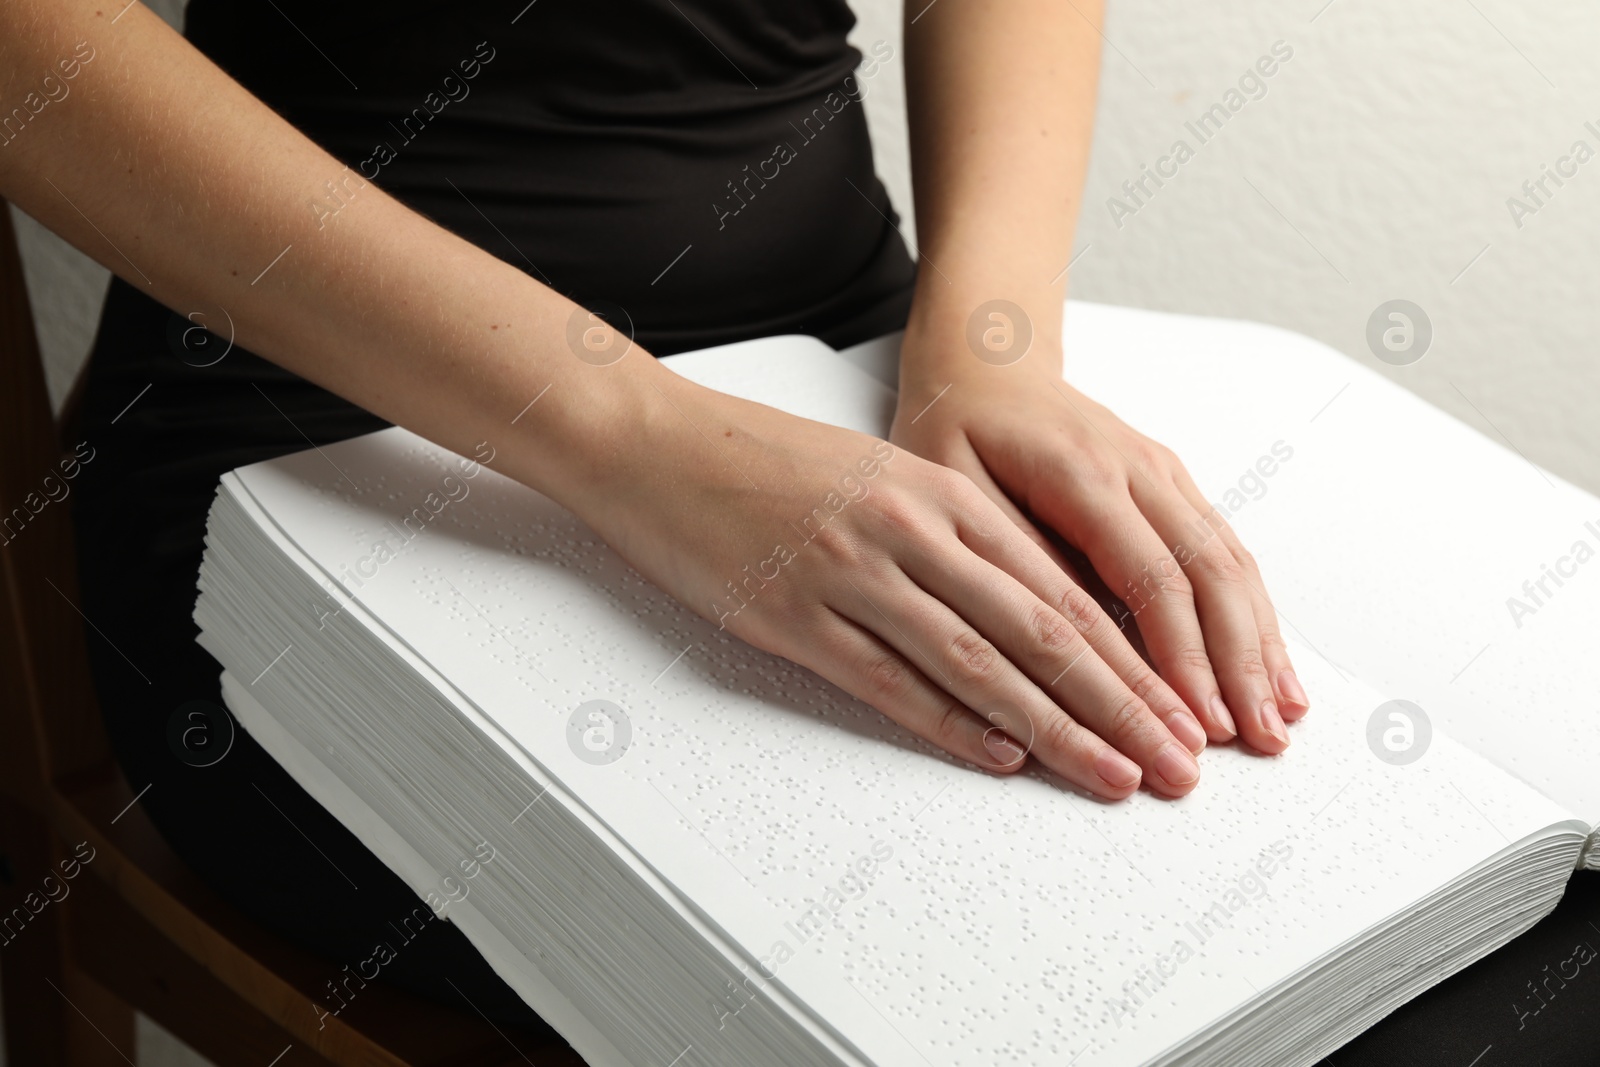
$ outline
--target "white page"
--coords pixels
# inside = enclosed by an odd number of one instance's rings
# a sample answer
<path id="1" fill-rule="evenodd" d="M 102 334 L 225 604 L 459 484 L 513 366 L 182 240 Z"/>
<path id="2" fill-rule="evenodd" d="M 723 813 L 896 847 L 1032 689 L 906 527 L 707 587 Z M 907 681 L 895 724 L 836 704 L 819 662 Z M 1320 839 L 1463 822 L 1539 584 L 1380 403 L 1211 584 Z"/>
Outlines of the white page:
<path id="1" fill-rule="evenodd" d="M 774 980 L 873 1063 L 1027 1064 L 1081 1055 L 1079 1065 L 1142 1062 L 1262 990 L 1503 846 L 1564 818 L 1561 812 L 1441 738 L 1421 762 L 1399 769 L 1374 759 L 1361 728 L 1378 697 L 1302 651 L 1303 673 L 1319 694 L 1319 714 L 1295 727 L 1296 745 L 1284 759 L 1265 760 L 1227 749 L 1207 753 L 1202 789 L 1179 803 L 1143 796 L 1105 806 L 1033 776 L 1002 780 L 961 768 L 811 675 L 717 631 L 638 578 L 570 515 L 525 488 L 488 472 L 353 594 L 407 646 L 440 669 L 491 725 L 551 774 L 695 910 L 747 952 L 752 965 L 860 858 L 888 848 L 866 895 L 842 907 L 826 933 L 797 946 Z M 243 469 L 239 480 L 329 578 L 341 575 L 456 466 L 455 458 L 398 429 Z M 723 380 L 789 381 L 782 398 L 812 416 L 857 426 L 882 417 L 886 398 L 810 342 L 769 342 L 681 360 L 707 372 L 723 359 Z M 1273 895 L 1235 908 L 1234 922 L 1137 1013 L 1116 1012 L 1123 985 L 1253 869 L 1263 850 L 1280 841 L 1294 853 L 1264 884 Z M 635 740 L 625 759 L 603 767 L 582 762 L 567 746 L 567 716 L 579 703 L 601 697 L 627 709 Z"/>
<path id="2" fill-rule="evenodd" d="M 1264 325 L 1070 301 L 1065 318 L 1065 378 L 1137 428 L 1176 450 L 1210 500 L 1218 504 L 1279 441 L 1294 452 L 1254 489 L 1230 520 L 1258 559 L 1276 605 L 1302 641 L 1389 696 L 1412 700 L 1457 740 L 1539 788 L 1593 825 L 1600 822 L 1600 654 L 1600 499 L 1538 469 L 1509 447 L 1482 418 L 1465 425 L 1389 380 L 1309 337 Z M 1558 587 L 1548 579 L 1540 606 L 1525 597 L 1522 583 L 1537 580 L 1581 539 L 1596 553 Z M 894 382 L 897 344 L 893 338 L 847 354 L 883 381 Z M 1417 368 L 1449 360 L 1449 339 L 1440 335 Z M 1455 383 L 1480 410 L 1494 406 L 1470 380 Z M 1515 595 L 1536 610 L 1514 617 L 1506 601 Z"/>
<path id="3" fill-rule="evenodd" d="M 224 702 L 262 748 L 291 775 L 318 803 L 336 815 L 353 834 L 421 897 L 439 891 L 438 867 L 420 855 L 398 831 L 383 821 L 359 795 L 264 708 L 247 685 L 222 672 Z M 469 898 L 447 905 L 448 920 L 462 929 L 505 981 L 563 1035 L 590 1067 L 627 1067 L 628 1061 L 562 993 L 534 963 L 479 912 Z"/>

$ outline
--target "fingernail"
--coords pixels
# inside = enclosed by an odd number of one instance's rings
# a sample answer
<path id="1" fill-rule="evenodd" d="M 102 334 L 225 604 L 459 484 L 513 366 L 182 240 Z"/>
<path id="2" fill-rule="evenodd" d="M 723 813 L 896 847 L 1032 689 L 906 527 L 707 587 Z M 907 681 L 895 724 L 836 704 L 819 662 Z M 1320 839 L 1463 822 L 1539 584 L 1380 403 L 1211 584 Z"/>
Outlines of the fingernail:
<path id="1" fill-rule="evenodd" d="M 1013 739 L 997 728 L 990 728 L 983 734 L 983 743 L 988 752 L 1004 767 L 1014 766 L 1026 756 L 1026 750 Z"/>
<path id="2" fill-rule="evenodd" d="M 1141 777 L 1141 771 L 1138 766 L 1114 748 L 1106 747 L 1096 757 L 1094 766 L 1097 773 L 1107 785 L 1119 790 L 1137 785 Z"/>
<path id="3" fill-rule="evenodd" d="M 1161 748 L 1155 757 L 1154 766 L 1157 773 L 1169 786 L 1180 788 L 1193 784 L 1199 778 L 1199 767 L 1193 756 L 1178 745 L 1168 743 Z"/>
<path id="4" fill-rule="evenodd" d="M 1286 746 L 1290 743 L 1289 738 L 1275 704 L 1272 700 L 1268 699 L 1264 701 L 1261 707 L 1261 718 L 1263 727 Z"/>
<path id="5" fill-rule="evenodd" d="M 1166 725 L 1175 738 L 1197 755 L 1204 749 L 1207 740 L 1205 732 L 1196 718 L 1186 709 L 1174 713 L 1167 721 Z"/>
<path id="6" fill-rule="evenodd" d="M 1309 708 L 1309 700 L 1306 693 L 1294 672 L 1290 669 L 1283 669 L 1278 676 L 1279 690 L 1286 702 L 1304 708 Z"/>
<path id="7" fill-rule="evenodd" d="M 1237 736 L 1238 731 L 1234 720 L 1220 694 L 1214 694 L 1210 701 L 1210 710 L 1214 718 L 1230 737 Z"/>

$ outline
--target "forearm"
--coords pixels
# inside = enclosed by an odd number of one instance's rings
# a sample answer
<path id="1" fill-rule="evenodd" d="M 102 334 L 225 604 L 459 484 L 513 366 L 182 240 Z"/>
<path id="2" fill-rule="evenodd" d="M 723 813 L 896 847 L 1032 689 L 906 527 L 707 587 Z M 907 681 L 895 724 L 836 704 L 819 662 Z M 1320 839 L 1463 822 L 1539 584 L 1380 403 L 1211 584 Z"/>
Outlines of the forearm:
<path id="1" fill-rule="evenodd" d="M 222 72 L 142 5 L 97 4 L 92 0 L 7 0 L 0 8 L 0 120 L 23 107 L 49 73 L 58 96 L 25 122 L 7 126 L 0 149 L 0 194 L 128 281 L 181 313 L 203 312 L 205 325 L 220 333 L 223 308 L 237 343 L 379 415 L 461 453 L 489 440 L 504 471 L 563 500 L 594 476 L 588 465 L 609 452 L 610 426 L 635 424 L 657 399 L 651 384 L 673 377 L 639 351 L 606 368 L 577 359 L 566 343 L 572 303 L 532 278 L 414 213 L 304 137 Z M 93 55 L 66 80 L 59 60 L 83 54 L 82 41 Z M 512 425 L 522 408 L 543 392 L 539 405 Z"/>
<path id="2" fill-rule="evenodd" d="M 921 268 L 907 339 L 962 337 L 974 308 L 990 299 L 1005 299 L 1021 306 L 1032 322 L 1035 352 L 1059 362 L 1061 306 L 1090 145 L 1099 59 L 1101 6 L 1096 0 L 1013 0 L 1004 4 L 979 0 L 944 0 L 925 10 L 925 0 L 906 0 L 907 93 Z M 907 343 L 902 376 L 935 378 L 972 358 L 963 345 Z"/>

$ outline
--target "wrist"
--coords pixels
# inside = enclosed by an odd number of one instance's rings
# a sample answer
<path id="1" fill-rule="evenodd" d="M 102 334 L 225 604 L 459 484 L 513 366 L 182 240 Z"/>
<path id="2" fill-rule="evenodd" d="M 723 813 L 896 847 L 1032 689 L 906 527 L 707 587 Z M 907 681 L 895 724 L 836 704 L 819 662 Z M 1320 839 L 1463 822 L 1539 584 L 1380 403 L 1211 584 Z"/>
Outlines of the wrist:
<path id="1" fill-rule="evenodd" d="M 1064 292 L 1061 285 L 1047 285 L 1047 279 L 1005 280 L 994 274 L 977 281 L 957 276 L 949 280 L 926 268 L 921 274 L 906 327 L 901 359 L 901 382 L 997 377 L 1004 372 L 1037 367 L 1059 378 L 1061 371 L 1061 339 Z"/>
<path id="2" fill-rule="evenodd" d="M 678 419 L 662 401 L 661 390 L 692 384 L 663 367 L 650 353 L 634 343 L 616 363 L 600 364 L 561 353 L 551 380 L 530 394 L 531 402 L 511 421 L 508 453 L 499 467 L 503 472 L 554 499 L 587 521 L 605 501 L 627 491 L 627 476 L 647 452 L 655 451 L 651 441 L 672 428 L 661 426 L 663 412 Z"/>
<path id="3" fill-rule="evenodd" d="M 995 303 L 976 299 L 963 310 L 959 302 L 922 316 L 912 314 L 902 343 L 899 373 L 900 406 L 916 406 L 919 411 L 947 386 L 964 385 L 996 386 L 1010 384 L 1029 389 L 1042 387 L 1041 377 L 1059 381 L 1063 372 L 1059 301 L 1043 302 L 1047 312 L 1038 311 L 1040 301 Z M 1042 313 L 1055 328 L 1044 331 L 1037 326 Z"/>
<path id="4" fill-rule="evenodd" d="M 559 485 L 548 492 L 593 528 L 627 540 L 636 530 L 642 502 L 674 496 L 684 500 L 697 487 L 741 492 L 748 486 L 749 445 L 759 429 L 751 417 L 760 407 L 678 375 L 642 350 L 626 357 L 639 363 L 628 373 L 608 377 L 583 398 L 559 429 L 562 439 Z"/>

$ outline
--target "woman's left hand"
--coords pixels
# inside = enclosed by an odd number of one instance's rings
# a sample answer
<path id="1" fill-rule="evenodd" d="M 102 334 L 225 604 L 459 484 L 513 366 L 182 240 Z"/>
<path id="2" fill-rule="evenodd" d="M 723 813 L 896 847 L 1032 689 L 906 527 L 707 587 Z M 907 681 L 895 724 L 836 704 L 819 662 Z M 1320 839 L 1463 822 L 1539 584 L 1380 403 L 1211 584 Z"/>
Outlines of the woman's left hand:
<path id="1" fill-rule="evenodd" d="M 1083 554 L 1134 619 L 1156 669 L 1205 726 L 1211 741 L 1224 741 L 1239 733 L 1254 749 L 1274 755 L 1289 745 L 1282 722 L 1304 716 L 1309 702 L 1294 673 L 1256 562 L 1170 450 L 1139 433 L 1061 379 L 1060 352 L 1033 351 L 1020 363 L 1000 367 L 973 357 L 959 337 L 929 353 L 911 332 L 902 359 L 900 398 L 889 440 L 897 445 L 966 474 L 1028 533 L 1061 559 L 1033 522 L 1044 523 Z"/>

